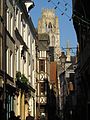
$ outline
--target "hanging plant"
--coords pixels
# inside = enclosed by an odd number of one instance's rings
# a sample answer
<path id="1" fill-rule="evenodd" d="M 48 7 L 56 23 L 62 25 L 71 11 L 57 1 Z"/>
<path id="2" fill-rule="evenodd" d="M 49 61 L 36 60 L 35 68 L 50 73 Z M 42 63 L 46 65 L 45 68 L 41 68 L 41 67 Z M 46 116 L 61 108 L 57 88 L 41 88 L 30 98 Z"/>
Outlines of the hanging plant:
<path id="1" fill-rule="evenodd" d="M 17 70 L 16 75 L 17 80 L 20 80 L 21 76 L 21 72 L 19 70 L 18 72 Z"/>
<path id="2" fill-rule="evenodd" d="M 21 80 L 23 84 L 24 83 L 27 84 L 28 80 L 23 73 L 21 76 Z"/>
<path id="3" fill-rule="evenodd" d="M 16 79 L 20 81 L 22 83 L 26 84 L 27 85 L 28 80 L 23 73 L 22 75 L 20 71 L 17 71 L 16 74 Z"/>

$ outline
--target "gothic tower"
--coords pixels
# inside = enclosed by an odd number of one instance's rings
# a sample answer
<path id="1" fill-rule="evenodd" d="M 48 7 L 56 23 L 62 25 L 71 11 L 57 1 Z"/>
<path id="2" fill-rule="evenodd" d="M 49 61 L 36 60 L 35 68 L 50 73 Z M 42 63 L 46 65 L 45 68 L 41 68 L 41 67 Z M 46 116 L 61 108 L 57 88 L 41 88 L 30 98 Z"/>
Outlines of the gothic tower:
<path id="1" fill-rule="evenodd" d="M 50 45 L 49 46 L 52 50 L 53 48 L 54 53 L 53 54 L 54 58 L 53 61 L 57 61 L 58 57 L 59 59 L 60 53 L 60 38 L 59 25 L 58 18 L 55 14 L 55 10 L 53 9 L 43 9 L 42 12 L 42 16 L 43 17 L 39 18 L 38 23 L 38 33 L 48 33 L 50 38 Z"/>
<path id="2" fill-rule="evenodd" d="M 70 48 L 70 44 L 68 40 L 67 43 L 66 56 L 68 58 L 65 60 L 70 62 L 71 60 Z"/>

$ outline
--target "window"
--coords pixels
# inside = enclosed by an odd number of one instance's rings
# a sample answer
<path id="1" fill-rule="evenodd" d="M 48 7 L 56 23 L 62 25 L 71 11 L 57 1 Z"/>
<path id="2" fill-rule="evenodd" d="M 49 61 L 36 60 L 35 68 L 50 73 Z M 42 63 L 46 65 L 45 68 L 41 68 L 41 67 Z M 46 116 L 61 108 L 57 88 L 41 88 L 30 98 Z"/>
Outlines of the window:
<path id="1" fill-rule="evenodd" d="M 32 67 L 34 71 L 34 58 L 32 61 Z"/>
<path id="2" fill-rule="evenodd" d="M 51 31 L 52 31 L 52 25 L 50 21 L 48 25 L 48 30 Z"/>
<path id="3" fill-rule="evenodd" d="M 18 16 L 19 12 L 17 8 L 16 10 L 16 26 L 18 29 L 19 19 L 19 14 Z"/>
<path id="4" fill-rule="evenodd" d="M 13 54 L 11 50 L 10 52 L 10 74 L 12 78 L 13 76 Z"/>
<path id="5" fill-rule="evenodd" d="M 52 26 L 51 21 L 48 26 L 48 28 L 52 29 Z"/>
<path id="6" fill-rule="evenodd" d="M 6 50 L 6 59 L 7 69 L 7 73 L 9 73 L 9 51 L 7 47 Z"/>
<path id="7" fill-rule="evenodd" d="M 45 84 L 46 83 L 42 82 L 40 84 L 40 91 L 41 95 L 44 95 L 45 91 Z"/>
<path id="8" fill-rule="evenodd" d="M 47 95 L 47 83 L 45 83 L 45 95 Z"/>
<path id="9" fill-rule="evenodd" d="M 26 52 L 24 47 L 23 45 L 21 52 L 21 58 L 22 56 L 25 63 L 26 61 Z"/>
<path id="10" fill-rule="evenodd" d="M 41 71 L 45 72 L 45 60 L 40 60 L 39 63 L 39 71 Z"/>
<path id="11" fill-rule="evenodd" d="M 19 71 L 19 49 L 17 47 L 16 52 L 16 70 Z"/>
<path id="12" fill-rule="evenodd" d="M 10 28 L 11 26 L 10 31 L 12 37 L 13 35 L 13 15 L 11 13 L 10 19 L 11 25 Z"/>
<path id="13" fill-rule="evenodd" d="M 12 13 L 10 13 L 10 18 L 9 25 L 10 23 L 9 30 L 9 31 L 12 36 L 12 31 L 13 19 Z"/>
<path id="14" fill-rule="evenodd" d="M 0 0 L 0 16 L 3 16 L 3 2 L 4 1 Z"/>
<path id="15" fill-rule="evenodd" d="M 9 10 L 7 8 L 7 30 L 9 30 Z"/>

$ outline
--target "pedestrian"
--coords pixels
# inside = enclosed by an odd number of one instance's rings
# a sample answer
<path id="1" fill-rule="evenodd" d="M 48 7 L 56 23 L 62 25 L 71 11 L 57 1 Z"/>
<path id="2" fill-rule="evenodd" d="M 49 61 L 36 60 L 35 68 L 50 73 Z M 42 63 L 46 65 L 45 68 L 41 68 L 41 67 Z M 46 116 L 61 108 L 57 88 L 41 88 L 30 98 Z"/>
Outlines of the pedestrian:
<path id="1" fill-rule="evenodd" d="M 26 120 L 31 120 L 31 117 L 29 113 L 28 112 L 28 117 L 27 115 Z"/>
<path id="2" fill-rule="evenodd" d="M 10 111 L 10 118 L 7 120 L 17 120 L 16 115 L 15 117 L 15 112 L 14 111 Z"/>
<path id="3" fill-rule="evenodd" d="M 17 120 L 21 120 L 21 116 L 19 114 L 16 118 Z"/>

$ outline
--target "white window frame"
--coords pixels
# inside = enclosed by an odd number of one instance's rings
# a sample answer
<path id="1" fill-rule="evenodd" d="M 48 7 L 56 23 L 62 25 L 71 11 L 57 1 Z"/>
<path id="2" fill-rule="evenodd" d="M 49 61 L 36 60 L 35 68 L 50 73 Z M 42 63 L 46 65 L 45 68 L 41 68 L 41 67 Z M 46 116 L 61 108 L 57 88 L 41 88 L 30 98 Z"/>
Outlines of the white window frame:
<path id="1" fill-rule="evenodd" d="M 14 52 L 10 51 L 10 74 L 12 78 L 13 76 L 13 53 Z"/>

